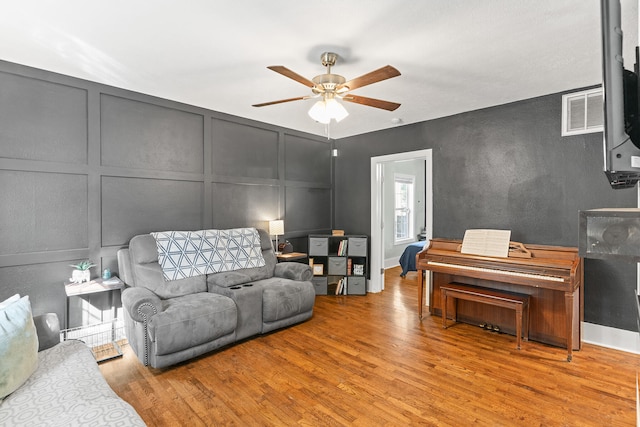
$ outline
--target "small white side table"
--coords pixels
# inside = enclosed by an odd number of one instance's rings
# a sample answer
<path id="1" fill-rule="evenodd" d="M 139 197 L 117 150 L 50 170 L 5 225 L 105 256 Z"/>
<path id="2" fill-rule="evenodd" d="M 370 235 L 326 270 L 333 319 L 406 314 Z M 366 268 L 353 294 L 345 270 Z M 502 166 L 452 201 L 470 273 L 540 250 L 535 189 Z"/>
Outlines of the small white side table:
<path id="1" fill-rule="evenodd" d="M 82 296 L 106 292 L 109 292 L 109 304 L 113 313 L 111 323 L 111 340 L 119 356 L 123 355 L 116 341 L 116 332 L 115 328 L 116 322 L 116 306 L 114 302 L 114 290 L 119 292 L 126 286 L 118 277 L 114 276 L 109 279 L 102 279 L 100 278 L 79 284 L 75 283 L 65 282 L 65 291 L 66 295 L 65 302 L 65 320 L 64 337 L 66 340 L 69 329 L 69 297 Z"/>

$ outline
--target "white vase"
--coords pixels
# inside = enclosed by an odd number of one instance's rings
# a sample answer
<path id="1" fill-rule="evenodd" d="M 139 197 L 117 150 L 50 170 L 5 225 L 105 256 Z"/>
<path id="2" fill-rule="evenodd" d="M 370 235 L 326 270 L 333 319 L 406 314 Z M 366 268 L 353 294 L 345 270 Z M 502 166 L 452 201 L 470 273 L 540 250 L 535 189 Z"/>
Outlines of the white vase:
<path id="1" fill-rule="evenodd" d="M 90 280 L 90 270 L 79 270 L 75 269 L 77 270 L 73 270 L 71 280 L 74 283 L 78 283 L 89 282 Z"/>

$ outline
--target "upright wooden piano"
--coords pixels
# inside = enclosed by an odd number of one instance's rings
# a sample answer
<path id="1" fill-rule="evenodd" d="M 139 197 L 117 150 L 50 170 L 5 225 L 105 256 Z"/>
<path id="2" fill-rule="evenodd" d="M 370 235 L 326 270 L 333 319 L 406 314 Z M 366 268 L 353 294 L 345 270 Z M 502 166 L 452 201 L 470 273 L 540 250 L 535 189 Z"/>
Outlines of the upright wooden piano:
<path id="1" fill-rule="evenodd" d="M 465 254 L 460 252 L 461 240 L 432 239 L 429 246 L 415 256 L 419 279 L 418 296 L 419 301 L 418 312 L 421 319 L 424 305 L 424 271 L 433 272 L 430 289 L 429 310 L 431 315 L 441 315 L 441 303 L 440 286 L 454 282 L 526 294 L 530 295 L 530 314 L 529 339 L 553 345 L 568 348 L 567 361 L 572 360 L 572 351 L 581 349 L 581 323 L 584 314 L 583 277 L 583 260 L 579 257 L 577 248 L 537 245 L 524 245 L 527 255 L 517 254 L 505 258 Z M 473 301 L 458 301 L 457 312 L 458 321 L 473 324 L 487 323 L 497 325 L 506 333 L 516 333 L 512 312 L 502 308 L 478 303 Z"/>

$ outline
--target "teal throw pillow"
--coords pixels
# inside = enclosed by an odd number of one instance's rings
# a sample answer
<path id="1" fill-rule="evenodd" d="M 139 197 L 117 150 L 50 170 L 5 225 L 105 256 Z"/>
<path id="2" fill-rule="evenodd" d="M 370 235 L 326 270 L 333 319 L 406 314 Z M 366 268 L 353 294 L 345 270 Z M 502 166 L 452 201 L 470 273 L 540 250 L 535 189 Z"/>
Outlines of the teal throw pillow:
<path id="1" fill-rule="evenodd" d="M 28 295 L 20 298 L 18 294 L 0 303 L 0 362 L 0 399 L 3 399 L 17 389 L 28 379 L 38 366 L 38 340 Z"/>

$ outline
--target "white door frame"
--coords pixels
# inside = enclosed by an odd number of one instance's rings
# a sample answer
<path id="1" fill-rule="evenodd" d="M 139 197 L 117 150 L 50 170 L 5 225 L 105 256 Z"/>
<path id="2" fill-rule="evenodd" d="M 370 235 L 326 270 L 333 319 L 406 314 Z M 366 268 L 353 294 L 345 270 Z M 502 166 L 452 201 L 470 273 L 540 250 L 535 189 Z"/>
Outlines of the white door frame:
<path id="1" fill-rule="evenodd" d="M 424 159 L 426 163 L 425 184 L 425 192 L 426 236 L 427 240 L 432 239 L 433 213 L 432 159 L 432 149 L 421 150 L 380 156 L 371 158 L 371 243 L 370 278 L 368 291 L 374 293 L 381 292 L 384 288 L 384 258 L 383 254 L 384 248 L 384 237 L 382 231 L 384 226 L 382 213 L 383 199 L 382 187 L 383 183 L 383 172 L 382 167 L 384 163 L 389 162 L 418 159 Z M 429 304 L 427 292 L 427 305 Z M 429 274 L 426 279 L 429 280 Z"/>

